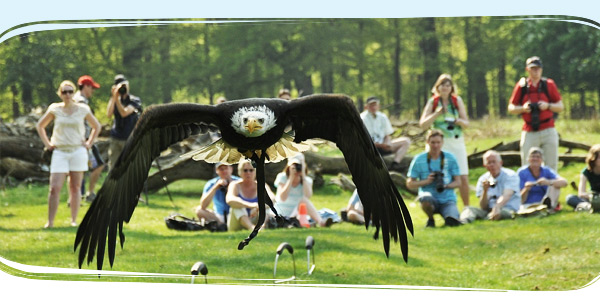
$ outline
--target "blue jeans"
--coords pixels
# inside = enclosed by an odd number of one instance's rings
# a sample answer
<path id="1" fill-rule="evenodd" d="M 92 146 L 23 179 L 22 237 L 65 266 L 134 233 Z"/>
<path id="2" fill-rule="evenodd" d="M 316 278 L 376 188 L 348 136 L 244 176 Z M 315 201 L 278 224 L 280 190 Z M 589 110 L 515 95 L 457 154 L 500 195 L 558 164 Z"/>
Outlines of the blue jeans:
<path id="1" fill-rule="evenodd" d="M 454 218 L 458 220 L 459 218 L 459 213 L 456 205 L 456 201 L 448 201 L 444 203 L 441 203 L 430 194 L 426 192 L 420 195 L 418 199 L 420 203 L 427 202 L 431 204 L 434 208 L 434 214 L 437 213 L 441 215 L 444 219 L 449 216 Z"/>
<path id="2" fill-rule="evenodd" d="M 568 205 L 574 208 L 576 208 L 579 203 L 583 202 L 587 202 L 586 200 L 579 197 L 576 195 L 570 194 L 566 196 L 566 201 Z"/>

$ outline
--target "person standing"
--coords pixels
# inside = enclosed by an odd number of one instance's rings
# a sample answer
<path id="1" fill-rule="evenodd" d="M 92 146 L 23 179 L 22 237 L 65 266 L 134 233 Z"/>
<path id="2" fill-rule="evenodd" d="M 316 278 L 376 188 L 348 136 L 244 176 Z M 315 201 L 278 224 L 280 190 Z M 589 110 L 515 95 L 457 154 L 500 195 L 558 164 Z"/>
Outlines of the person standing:
<path id="1" fill-rule="evenodd" d="M 84 172 L 88 170 L 88 157 L 87 152 L 93 144 L 100 131 L 101 125 L 91 112 L 87 105 L 77 103 L 72 99 L 76 89 L 74 82 L 66 80 L 59 85 L 57 93 L 63 102 L 51 104 L 36 125 L 36 129 L 46 149 L 52 152 L 50 171 L 48 203 L 48 221 L 44 227 L 49 228 L 54 227 L 54 220 L 59 206 L 60 192 L 67 176 L 69 176 L 69 200 L 71 212 L 71 226 L 76 226 L 81 197 L 81 184 Z M 88 122 L 92 128 L 89 137 L 85 138 L 84 120 Z M 45 129 L 54 120 L 54 125 L 51 138 L 49 140 Z"/>
<path id="2" fill-rule="evenodd" d="M 114 121 L 110 133 L 109 160 L 109 169 L 112 169 L 124 147 L 127 139 L 133 130 L 138 119 L 139 115 L 142 111 L 142 104 L 140 98 L 130 94 L 130 86 L 128 81 L 123 74 L 118 74 L 114 80 L 114 84 L 111 89 L 111 97 L 108 103 L 107 110 L 107 116 L 110 118 L 114 116 Z"/>
<path id="3" fill-rule="evenodd" d="M 442 74 L 437 79 L 431 91 L 433 95 L 427 102 L 419 122 L 421 128 L 428 129 L 428 128 L 442 130 L 444 137 L 443 150 L 453 154 L 455 157 L 459 166 L 461 181 L 459 189 L 464 208 L 468 206 L 470 202 L 468 175 L 469 169 L 463 130 L 469 125 L 468 117 L 464 103 L 461 97 L 457 95 L 457 88 L 449 74 Z"/>
<path id="4" fill-rule="evenodd" d="M 105 164 L 96 145 L 92 145 L 91 149 L 88 152 L 88 164 L 91 169 L 89 180 L 89 186 L 88 191 L 85 196 L 86 201 L 91 202 L 95 199 L 95 186 L 104 168 Z M 94 90 L 100 88 L 100 85 L 94 81 L 92 77 L 88 75 L 83 75 L 78 80 L 78 90 L 73 97 L 76 102 L 87 105 L 92 113 L 93 115 L 94 113 L 93 109 L 89 106 L 91 97 L 92 97 Z M 90 136 L 91 128 L 87 122 L 85 124 L 86 138 Z M 85 187 L 82 183 L 82 195 L 85 191 Z M 85 183 L 85 178 L 82 182 Z"/>
<path id="5" fill-rule="evenodd" d="M 542 149 L 545 155 L 545 164 L 556 172 L 558 167 L 558 157 L 559 137 L 554 125 L 554 114 L 562 112 L 563 106 L 560 94 L 554 81 L 549 78 L 542 77 L 543 67 L 541 59 L 535 55 L 526 60 L 526 65 L 525 69 L 528 74 L 527 78 L 521 78 L 514 88 L 509 102 L 508 111 L 513 114 L 520 114 L 524 122 L 522 129 L 520 144 L 521 165 L 527 164 L 527 156 L 531 147 L 538 147 Z"/>

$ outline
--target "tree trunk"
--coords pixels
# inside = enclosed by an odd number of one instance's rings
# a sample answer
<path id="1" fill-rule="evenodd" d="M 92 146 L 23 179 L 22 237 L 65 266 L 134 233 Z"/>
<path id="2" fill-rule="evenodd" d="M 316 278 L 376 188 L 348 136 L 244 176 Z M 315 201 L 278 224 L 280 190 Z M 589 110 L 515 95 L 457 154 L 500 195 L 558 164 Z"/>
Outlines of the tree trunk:
<path id="1" fill-rule="evenodd" d="M 499 113 L 500 117 L 507 117 L 507 105 L 506 87 L 505 89 L 506 81 L 506 59 L 504 51 L 501 56 L 497 77 L 498 99 Z"/>
<path id="2" fill-rule="evenodd" d="M 400 58 L 401 50 L 400 44 L 401 40 L 399 24 L 399 19 L 394 19 L 393 21 L 395 33 L 394 40 L 395 44 L 394 51 L 394 62 L 393 66 L 394 82 L 394 88 L 393 99 L 394 103 L 392 111 L 394 116 L 399 117 L 401 110 L 401 89 L 402 81 L 400 72 L 401 62 Z"/>

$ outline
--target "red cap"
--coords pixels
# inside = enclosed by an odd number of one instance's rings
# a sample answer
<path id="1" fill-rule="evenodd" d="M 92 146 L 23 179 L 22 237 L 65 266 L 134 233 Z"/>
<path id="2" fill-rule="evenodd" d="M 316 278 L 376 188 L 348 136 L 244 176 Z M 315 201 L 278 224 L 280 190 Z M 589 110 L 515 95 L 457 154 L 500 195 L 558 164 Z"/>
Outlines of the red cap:
<path id="1" fill-rule="evenodd" d="M 78 85 L 82 86 L 83 85 L 90 85 L 94 88 L 100 88 L 100 85 L 96 82 L 95 82 L 91 76 L 87 75 L 82 75 L 78 80 Z"/>
<path id="2" fill-rule="evenodd" d="M 305 215 L 307 212 L 305 203 L 300 203 L 298 207 L 299 215 Z"/>

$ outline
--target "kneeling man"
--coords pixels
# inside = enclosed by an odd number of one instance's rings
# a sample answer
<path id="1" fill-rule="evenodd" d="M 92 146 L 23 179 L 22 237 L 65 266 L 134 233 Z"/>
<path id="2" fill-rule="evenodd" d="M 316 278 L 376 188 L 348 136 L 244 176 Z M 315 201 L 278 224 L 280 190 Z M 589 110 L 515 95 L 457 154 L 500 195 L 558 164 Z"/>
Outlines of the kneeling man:
<path id="1" fill-rule="evenodd" d="M 430 130 L 427 135 L 426 141 L 430 150 L 421 153 L 414 157 L 410 164 L 408 172 L 407 187 L 413 189 L 418 187 L 418 197 L 421 207 L 428 217 L 426 227 L 435 227 L 435 222 L 433 216 L 436 213 L 441 214 L 445 221 L 445 226 L 456 226 L 461 224 L 456 203 L 456 195 L 453 189 L 460 186 L 461 179 L 457 162 L 454 156 L 450 153 L 441 150 L 443 143 L 443 133 L 439 130 Z"/>

